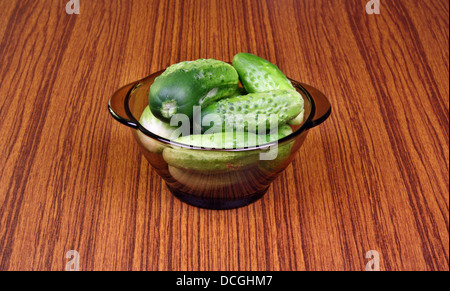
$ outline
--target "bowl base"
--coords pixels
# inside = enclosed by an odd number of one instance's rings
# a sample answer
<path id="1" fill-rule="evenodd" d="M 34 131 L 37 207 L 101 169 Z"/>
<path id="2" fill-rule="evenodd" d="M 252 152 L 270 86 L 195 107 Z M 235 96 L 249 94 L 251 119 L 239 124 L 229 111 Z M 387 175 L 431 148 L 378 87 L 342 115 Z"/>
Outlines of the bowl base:
<path id="1" fill-rule="evenodd" d="M 183 202 L 198 207 L 207 209 L 220 210 L 232 209 L 241 207 L 246 206 L 260 199 L 268 191 L 269 185 L 266 189 L 244 197 L 236 199 L 205 198 L 197 197 L 192 195 L 172 188 L 167 184 L 166 184 L 169 189 L 174 196 Z"/>

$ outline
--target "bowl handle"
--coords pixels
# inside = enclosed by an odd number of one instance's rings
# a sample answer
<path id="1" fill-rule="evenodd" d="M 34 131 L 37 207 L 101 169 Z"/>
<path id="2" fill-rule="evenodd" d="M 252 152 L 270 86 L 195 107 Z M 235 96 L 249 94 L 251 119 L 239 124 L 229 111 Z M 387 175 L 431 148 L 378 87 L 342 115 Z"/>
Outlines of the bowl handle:
<path id="1" fill-rule="evenodd" d="M 125 102 L 127 102 L 127 97 L 130 91 L 138 82 L 135 82 L 122 87 L 115 92 L 110 99 L 108 103 L 108 109 L 112 116 L 117 120 L 123 124 L 133 128 L 137 130 L 138 126 L 137 123 L 129 118 L 125 108 Z"/>
<path id="2" fill-rule="evenodd" d="M 305 88 L 310 94 L 314 102 L 315 108 L 315 113 L 313 117 L 306 125 L 308 129 L 312 128 L 320 124 L 326 120 L 330 116 L 331 112 L 331 105 L 327 98 L 326 98 L 324 94 L 317 89 L 309 85 L 305 84 L 300 85 Z"/>

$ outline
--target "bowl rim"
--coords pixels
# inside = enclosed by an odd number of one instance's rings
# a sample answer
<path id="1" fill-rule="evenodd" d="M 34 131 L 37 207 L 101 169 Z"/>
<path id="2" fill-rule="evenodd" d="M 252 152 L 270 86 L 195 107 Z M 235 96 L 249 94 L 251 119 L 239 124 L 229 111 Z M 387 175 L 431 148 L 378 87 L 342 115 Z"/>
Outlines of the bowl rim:
<path id="1" fill-rule="evenodd" d="M 314 124 L 313 119 L 316 113 L 316 105 L 314 99 L 311 94 L 303 85 L 303 84 L 291 78 L 287 77 L 289 79 L 296 90 L 301 92 L 303 97 L 307 99 L 311 105 L 311 109 L 309 114 L 303 122 L 301 126 L 290 134 L 280 139 L 259 145 L 248 147 L 231 149 L 221 148 L 207 148 L 189 145 L 170 140 L 155 134 L 145 128 L 133 114 L 129 106 L 129 102 L 132 95 L 131 93 L 149 79 L 155 78 L 164 72 L 164 69 L 147 76 L 138 81 L 129 84 L 130 88 L 127 92 L 124 101 L 124 107 L 128 120 L 125 120 L 119 116 L 110 108 L 111 114 L 122 123 L 130 125 L 148 137 L 165 144 L 192 150 L 230 152 L 262 150 L 269 150 L 271 147 L 286 143 L 292 140 L 304 132 L 317 125 L 318 124 Z M 329 109 L 322 118 L 323 121 L 331 114 L 331 105 Z"/>

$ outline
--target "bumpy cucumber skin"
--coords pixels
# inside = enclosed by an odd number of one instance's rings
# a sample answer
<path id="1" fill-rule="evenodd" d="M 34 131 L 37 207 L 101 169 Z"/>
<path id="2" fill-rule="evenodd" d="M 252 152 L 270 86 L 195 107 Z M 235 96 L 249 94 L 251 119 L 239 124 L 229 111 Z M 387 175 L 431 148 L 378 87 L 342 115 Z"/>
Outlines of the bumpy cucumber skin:
<path id="1" fill-rule="evenodd" d="M 193 106 L 198 106 L 205 107 L 213 102 L 218 100 L 235 92 L 239 82 L 239 78 L 235 68 L 224 62 L 212 59 L 201 59 L 194 61 L 187 61 L 172 65 L 166 71 L 156 78 L 150 89 L 149 96 L 149 104 L 153 114 L 162 121 L 169 122 L 171 117 L 175 114 L 179 113 L 184 114 L 191 118 L 193 113 Z"/>
<path id="2" fill-rule="evenodd" d="M 233 67 L 237 70 L 242 83 L 247 92 L 253 93 L 285 89 L 294 89 L 294 88 L 289 80 L 277 66 L 264 59 L 249 53 L 239 53 L 234 56 L 232 63 Z"/>
<path id="3" fill-rule="evenodd" d="M 258 145 L 262 145 L 269 142 L 277 140 L 285 136 L 287 131 L 286 125 L 279 128 L 278 134 L 274 134 L 260 135 L 249 132 L 220 132 L 208 134 L 199 134 L 180 137 L 174 141 L 184 144 L 197 147 L 217 149 L 234 149 L 248 147 L 253 147 Z M 291 132 L 290 126 L 288 126 Z"/>
<path id="4" fill-rule="evenodd" d="M 232 152 L 216 151 L 191 150 L 182 148 L 166 148 L 163 152 L 163 158 L 170 166 L 181 169 L 205 172 L 221 172 L 232 171 L 248 167 L 258 162 L 260 151 L 236 151 Z M 205 147 L 224 148 L 230 149 L 242 147 L 242 145 L 249 146 L 259 145 L 276 140 L 280 139 L 292 133 L 292 128 L 288 125 L 283 125 L 278 128 L 278 135 L 271 134 L 263 135 L 257 135 L 245 132 L 225 133 L 218 133 L 202 135 L 194 135 L 177 138 L 177 142 L 200 147 Z M 227 142 L 223 136 L 233 134 L 234 142 Z M 249 139 L 257 143 L 250 143 L 248 137 L 253 135 L 254 139 Z M 247 138 L 243 143 L 235 142 L 241 140 L 242 137 Z M 221 134 L 221 139 L 216 138 Z M 280 152 L 285 154 L 285 151 Z M 265 162 L 270 164 L 270 161 Z"/>
<path id="5" fill-rule="evenodd" d="M 240 53 L 235 55 L 232 63 L 239 75 L 244 88 L 250 93 L 262 92 L 280 89 L 295 89 L 290 81 L 277 66 L 264 59 L 249 53 Z M 301 114 L 287 122 L 292 125 L 299 125 L 303 120 L 303 115 Z"/>
<path id="6" fill-rule="evenodd" d="M 258 126 L 263 126 L 267 130 L 274 126 L 270 121 L 270 115 L 278 115 L 278 126 L 285 124 L 290 120 L 298 116 L 303 109 L 304 101 L 302 97 L 296 90 L 289 89 L 278 90 L 259 93 L 254 93 L 223 99 L 210 105 L 202 110 L 202 124 L 207 123 L 205 119 L 208 114 L 217 114 L 222 123 L 221 127 L 214 128 L 209 125 L 202 125 L 203 132 L 208 131 L 209 133 L 220 130 L 224 131 L 227 127 L 236 130 L 237 126 L 244 125 L 244 131 L 253 131 L 257 132 L 261 130 Z"/>

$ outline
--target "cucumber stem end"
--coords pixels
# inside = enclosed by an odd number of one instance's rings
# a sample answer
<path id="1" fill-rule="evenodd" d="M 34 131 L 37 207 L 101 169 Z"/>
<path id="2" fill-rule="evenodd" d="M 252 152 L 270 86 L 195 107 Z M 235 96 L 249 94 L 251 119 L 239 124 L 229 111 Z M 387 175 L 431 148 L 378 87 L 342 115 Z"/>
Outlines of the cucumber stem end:
<path id="1" fill-rule="evenodd" d="M 177 113 L 177 104 L 176 100 L 169 100 L 162 103 L 161 111 L 161 115 L 165 118 L 170 118 L 175 114 Z"/>

